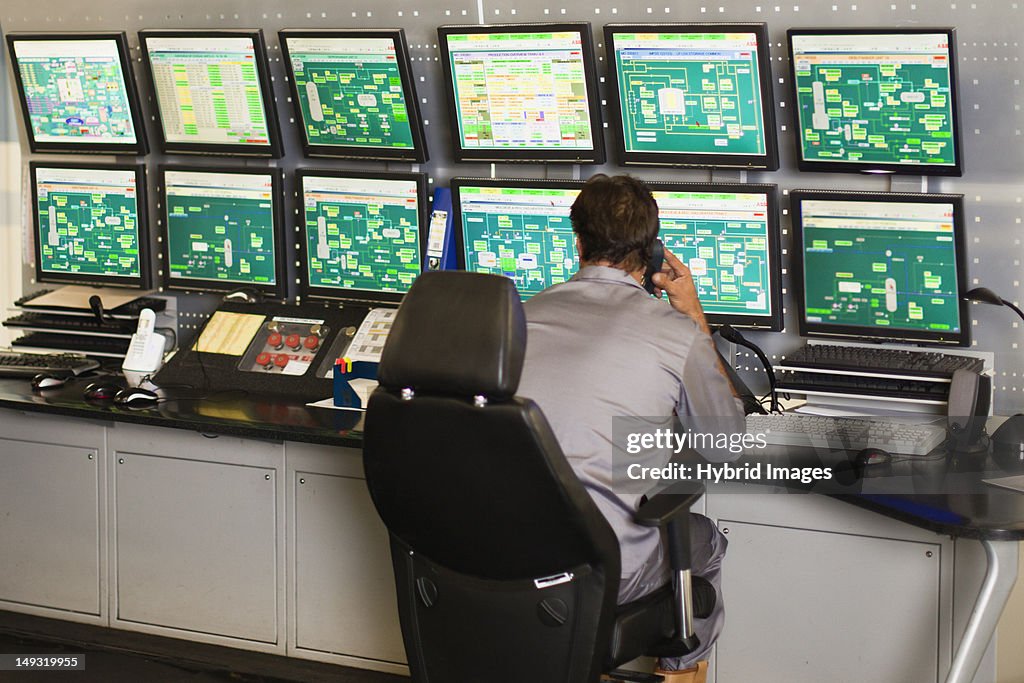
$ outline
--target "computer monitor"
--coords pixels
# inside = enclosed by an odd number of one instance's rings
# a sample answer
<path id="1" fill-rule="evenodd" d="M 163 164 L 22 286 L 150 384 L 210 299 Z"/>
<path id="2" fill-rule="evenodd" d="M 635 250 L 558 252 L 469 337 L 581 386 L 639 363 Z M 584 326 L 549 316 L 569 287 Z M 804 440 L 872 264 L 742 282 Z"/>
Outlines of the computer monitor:
<path id="1" fill-rule="evenodd" d="M 780 230 L 778 217 L 777 190 L 775 185 L 647 182 L 658 204 L 660 225 L 659 236 L 665 246 L 691 269 L 699 298 L 709 323 L 777 331 L 783 327 L 781 279 Z"/>
<path id="2" fill-rule="evenodd" d="M 621 160 L 626 165 L 693 166 L 775 170 L 779 167 L 767 27 L 763 23 L 727 24 L 682 23 L 678 24 L 611 24 L 604 27 L 609 65 L 611 91 L 609 100 L 618 122 L 613 126 Z"/>
<path id="3" fill-rule="evenodd" d="M 63 34 L 9 33 L 7 39 L 18 95 L 32 152 L 89 152 L 140 155 L 147 152 L 145 131 L 140 114 L 139 101 L 129 62 L 127 40 L 124 32 L 95 33 L 85 32 Z"/>
<path id="4" fill-rule="evenodd" d="M 306 169 L 299 169 L 298 174 L 302 208 L 300 238 L 300 280 L 303 297 L 340 299 L 387 303 L 400 301 L 421 271 L 425 246 L 427 190 L 426 175 L 418 173 L 361 173 Z"/>
<path id="5" fill-rule="evenodd" d="M 475 178 L 454 178 L 451 182 L 455 234 L 460 268 L 473 272 L 503 275 L 512 279 L 524 300 L 552 285 L 568 280 L 578 270 L 578 260 L 570 218 L 570 209 L 583 185 L 581 181 L 479 179 Z"/>
<path id="6" fill-rule="evenodd" d="M 279 33 L 283 58 L 289 71 L 289 81 L 298 119 L 301 125 L 304 149 L 307 156 L 328 156 L 425 162 L 428 157 L 423 125 L 410 66 L 409 52 L 403 29 L 383 30 L 353 30 L 284 30 Z"/>
<path id="7" fill-rule="evenodd" d="M 790 193 L 795 257 L 792 261 L 801 335 L 837 337 L 853 339 L 878 338 L 893 341 L 930 343 L 967 346 L 970 340 L 966 303 L 962 298 L 966 282 L 962 195 L 848 192 L 795 190 Z"/>
<path id="8" fill-rule="evenodd" d="M 149 286 L 150 244 L 146 226 L 145 176 L 142 165 L 48 163 L 37 161 L 30 164 L 32 190 L 36 279 L 40 282 L 145 288 Z"/>
<path id="9" fill-rule="evenodd" d="M 602 124 L 590 24 L 585 22 L 543 24 L 442 26 L 438 31 L 456 160 L 603 163 L 605 158 Z"/>
<path id="10" fill-rule="evenodd" d="M 216 153 L 280 157 L 282 153 L 279 128 L 270 81 L 264 37 L 260 30 L 176 31 L 146 30 L 139 33 L 141 47 L 153 86 L 164 152 Z"/>
<path id="11" fill-rule="evenodd" d="M 884 172 L 958 176 L 962 174 L 962 151 L 957 90 L 956 34 L 952 28 L 902 28 L 892 29 L 790 29 L 788 35 L 797 124 L 798 164 L 801 171 Z"/>
<path id="12" fill-rule="evenodd" d="M 160 168 L 159 183 L 163 245 L 162 284 L 166 289 L 200 291 L 226 291 L 249 288 L 282 299 L 286 294 L 285 242 L 281 192 L 281 171 L 277 169 L 255 169 L 168 166 Z"/>

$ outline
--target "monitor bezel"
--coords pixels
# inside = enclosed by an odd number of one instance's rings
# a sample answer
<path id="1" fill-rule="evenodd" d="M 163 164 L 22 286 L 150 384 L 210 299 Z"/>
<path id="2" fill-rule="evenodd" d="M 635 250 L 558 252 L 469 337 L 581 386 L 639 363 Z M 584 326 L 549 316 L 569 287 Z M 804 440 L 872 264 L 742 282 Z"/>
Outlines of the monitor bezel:
<path id="1" fill-rule="evenodd" d="M 305 157 L 310 158 L 336 158 L 399 161 L 423 163 L 430 159 L 421 112 L 412 70 L 410 54 L 404 28 L 371 30 L 355 29 L 282 29 L 278 34 L 282 56 L 287 72 L 290 92 L 294 108 L 296 124 L 301 130 L 301 141 Z M 288 42 L 289 38 L 357 39 L 362 38 L 391 39 L 395 47 L 398 67 L 407 108 L 413 143 L 413 149 L 388 148 L 331 144 L 310 143 L 299 99 L 300 95 L 296 82 Z"/>
<path id="2" fill-rule="evenodd" d="M 790 265 L 797 304 L 799 331 L 800 336 L 832 339 L 863 340 L 898 343 L 929 344 L 939 346 L 969 346 L 971 339 L 967 302 L 964 296 L 967 286 L 966 247 L 964 212 L 964 198 L 963 194 L 915 193 L 890 193 L 822 190 L 794 190 L 789 193 L 794 252 Z M 958 298 L 960 321 L 960 331 L 956 333 L 888 329 L 888 332 L 873 327 L 811 323 L 806 318 L 804 236 L 802 214 L 802 201 L 848 201 L 902 203 L 953 204 L 954 246 L 956 253 L 956 270 L 958 282 Z"/>
<path id="3" fill-rule="evenodd" d="M 203 166 L 172 164 L 160 164 L 157 170 L 157 190 L 159 217 L 161 288 L 170 291 L 215 292 L 227 292 L 243 289 L 253 289 L 271 297 L 283 299 L 287 294 L 287 275 L 286 226 L 284 216 L 283 170 L 276 168 L 239 167 L 223 166 Z M 276 258 L 275 269 L 276 283 L 272 285 L 257 283 L 188 278 L 178 279 L 170 277 L 170 250 L 166 175 L 167 171 L 238 175 L 270 176 L 272 181 L 272 198 L 273 238 Z"/>
<path id="4" fill-rule="evenodd" d="M 398 304 L 404 297 L 406 292 L 383 292 L 371 290 L 324 287 L 310 284 L 308 268 L 309 259 L 306 229 L 305 204 L 304 200 L 306 177 L 319 177 L 350 179 L 413 181 L 417 186 L 419 223 L 420 274 L 422 274 L 426 256 L 426 244 L 428 236 L 428 189 L 427 174 L 418 172 L 361 172 L 311 168 L 301 168 L 296 173 L 296 186 L 298 213 L 298 221 L 296 225 L 296 240 L 298 256 L 298 274 L 300 294 L 303 298 L 322 300 L 378 304 Z"/>
<path id="5" fill-rule="evenodd" d="M 567 179 L 562 180 L 556 179 L 528 179 L 455 177 L 451 179 L 450 184 L 452 199 L 453 222 L 452 227 L 454 232 L 456 252 L 456 269 L 461 270 L 466 270 L 466 253 L 464 233 L 463 229 L 461 191 L 463 187 L 491 187 L 495 188 L 544 189 L 573 189 L 582 190 L 586 181 Z M 525 300 L 524 294 L 516 289 L 520 296 Z M 579 258 L 577 253 L 576 258 L 578 264 Z"/>
<path id="6" fill-rule="evenodd" d="M 776 171 L 779 167 L 778 139 L 775 112 L 775 101 L 771 70 L 770 42 L 766 23 L 756 22 L 707 23 L 703 22 L 667 23 L 622 23 L 605 25 L 604 29 L 610 112 L 616 117 L 613 126 L 619 160 L 625 166 L 686 167 Z M 757 38 L 758 71 L 765 150 L 764 154 L 720 154 L 700 152 L 680 152 L 662 153 L 627 151 L 621 106 L 617 64 L 615 56 L 615 36 L 624 33 L 706 33 L 710 32 L 737 33 L 754 33 Z"/>
<path id="7" fill-rule="evenodd" d="M 105 287 L 118 287 L 147 290 L 151 285 L 152 240 L 149 230 L 146 179 L 146 173 L 144 164 L 94 163 L 81 163 L 33 161 L 29 164 L 32 203 L 32 224 L 35 278 L 36 282 L 67 285 L 72 284 Z M 137 210 L 136 216 L 139 250 L 139 277 L 93 275 L 77 273 L 55 273 L 42 270 L 42 262 L 37 172 L 40 169 L 121 171 L 129 171 L 135 173 Z"/>
<path id="8" fill-rule="evenodd" d="M 6 35 L 8 50 L 23 121 L 30 149 L 34 153 L 74 153 L 146 155 L 149 149 L 136 80 L 131 66 L 130 51 L 126 31 L 99 31 L 95 32 L 42 33 L 38 32 L 13 32 Z M 22 77 L 14 44 L 23 41 L 91 41 L 95 40 L 112 40 L 116 44 L 125 83 L 125 92 L 136 139 L 135 143 L 100 143 L 96 142 L 78 143 L 46 142 L 37 141 L 33 129 Z"/>
<path id="9" fill-rule="evenodd" d="M 789 60 L 790 97 L 793 104 L 797 163 L 799 171 L 839 173 L 862 173 L 934 176 L 962 176 L 964 168 L 961 126 L 961 112 L 956 35 L 956 29 L 951 27 L 910 27 L 888 28 L 873 27 L 859 28 L 791 28 L 787 30 L 787 45 Z M 947 36 L 948 44 L 950 83 L 950 108 L 952 119 L 952 141 L 954 146 L 955 164 L 949 165 L 913 164 L 811 160 L 805 159 L 802 135 L 801 111 L 798 98 L 793 43 L 794 35 L 827 36 L 918 35 L 923 34 L 942 34 Z"/>
<path id="10" fill-rule="evenodd" d="M 456 162 L 573 163 L 593 165 L 606 163 L 604 132 L 592 29 L 590 22 L 540 22 L 534 23 L 444 25 L 437 28 L 450 132 Z M 578 32 L 581 36 L 583 65 L 593 142 L 593 146 L 590 150 L 567 149 L 505 149 L 501 148 L 485 149 L 463 147 L 458 127 L 458 116 L 448 39 L 449 35 L 518 33 L 523 31 L 540 32 Z"/>
<path id="11" fill-rule="evenodd" d="M 650 191 L 726 193 L 740 193 L 764 195 L 767 200 L 767 233 L 769 262 L 769 293 L 770 315 L 750 315 L 704 312 L 709 325 L 729 325 L 736 328 L 744 328 L 753 330 L 778 332 L 783 330 L 783 307 L 781 251 L 781 225 L 779 213 L 778 186 L 773 184 L 719 183 L 695 183 L 652 181 L 644 181 Z"/>
<path id="12" fill-rule="evenodd" d="M 142 61 L 145 67 L 149 83 L 149 90 L 155 110 L 155 117 L 160 136 L 161 150 L 165 153 L 206 154 L 223 154 L 235 156 L 281 158 L 284 153 L 275 97 L 272 86 L 267 47 L 262 29 L 182 30 L 146 29 L 139 31 L 139 43 Z M 265 146 L 235 145 L 216 143 L 174 142 L 168 141 L 160 108 L 160 99 L 156 87 L 148 42 L 149 38 L 249 38 L 253 43 L 256 66 L 264 108 L 264 114 L 267 124 L 269 144 Z"/>

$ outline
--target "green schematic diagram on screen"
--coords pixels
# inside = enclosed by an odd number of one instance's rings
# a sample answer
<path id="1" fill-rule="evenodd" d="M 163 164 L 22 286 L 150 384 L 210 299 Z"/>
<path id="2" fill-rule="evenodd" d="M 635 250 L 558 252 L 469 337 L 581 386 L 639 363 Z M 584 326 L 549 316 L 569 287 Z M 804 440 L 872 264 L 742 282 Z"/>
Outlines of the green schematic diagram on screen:
<path id="1" fill-rule="evenodd" d="M 183 281 L 194 280 L 273 285 L 276 281 L 273 188 L 271 175 L 167 171 L 165 175 L 169 268 L 170 280 Z"/>
<path id="2" fill-rule="evenodd" d="M 308 279 L 310 287 L 364 290 L 378 292 L 406 292 L 421 270 L 420 224 L 416 182 L 411 181 L 305 176 L 303 183 Z"/>
<path id="3" fill-rule="evenodd" d="M 466 270 L 507 276 L 513 280 L 521 296 L 525 299 L 554 284 L 566 281 L 576 272 L 578 265 L 569 212 L 580 189 L 501 187 L 460 187 L 460 209 Z"/>
<path id="4" fill-rule="evenodd" d="M 804 201 L 802 207 L 805 314 L 808 322 L 850 326 L 954 333 L 960 330 L 959 291 L 952 205 L 868 202 Z"/>
<path id="5" fill-rule="evenodd" d="M 710 314 L 771 315 L 771 270 L 767 197 L 763 194 L 751 194 L 708 192 L 654 191 L 654 195 L 659 207 L 660 235 L 666 247 L 689 267 L 693 276 L 699 298 L 705 311 Z"/>
<path id="6" fill-rule="evenodd" d="M 322 38 L 290 37 L 287 42 L 306 137 L 309 144 L 382 148 L 413 149 L 414 141 L 394 40 L 390 38 Z"/>
<path id="7" fill-rule="evenodd" d="M 615 36 L 615 63 L 626 152 L 732 154 L 755 155 L 766 153 L 756 34 L 662 33 L 622 33 Z"/>
<path id="8" fill-rule="evenodd" d="M 791 36 L 802 157 L 805 161 L 955 166 L 958 151 L 954 147 L 954 108 L 948 38 L 945 34 L 916 35 L 795 35 Z"/>
<path id="9" fill-rule="evenodd" d="M 135 171 L 80 169 L 57 169 L 37 168 L 36 175 L 40 268 L 43 272 L 122 277 L 140 277 L 138 210 Z"/>

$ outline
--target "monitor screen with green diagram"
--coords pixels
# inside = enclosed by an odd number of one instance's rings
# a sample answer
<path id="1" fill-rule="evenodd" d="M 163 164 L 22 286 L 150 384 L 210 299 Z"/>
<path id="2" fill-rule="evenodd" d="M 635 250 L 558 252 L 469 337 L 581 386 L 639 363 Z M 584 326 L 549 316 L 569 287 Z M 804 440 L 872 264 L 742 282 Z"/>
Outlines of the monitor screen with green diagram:
<path id="1" fill-rule="evenodd" d="M 774 139 L 771 90 L 763 25 L 727 26 L 678 24 L 657 26 L 607 25 L 605 32 L 613 65 L 614 107 L 619 116 L 618 130 L 624 162 L 631 163 L 777 167 Z"/>
<path id="2" fill-rule="evenodd" d="M 722 185 L 692 186 L 650 183 L 652 193 L 658 204 L 660 225 L 659 235 L 665 246 L 690 268 L 703 309 L 711 323 L 781 329 L 781 303 L 777 215 L 775 203 L 775 187 L 766 185 Z"/>
<path id="3" fill-rule="evenodd" d="M 461 240 L 461 253 L 465 270 L 506 276 L 512 279 L 524 300 L 548 287 L 567 280 L 578 270 L 578 261 L 569 213 L 583 184 L 571 182 L 492 181 L 487 183 L 468 179 L 455 179 L 453 183 L 453 207 L 456 212 L 457 238 Z"/>
<path id="4" fill-rule="evenodd" d="M 8 39 L 15 68 L 17 88 L 26 118 L 28 138 L 34 149 L 42 151 L 116 151 L 144 153 L 143 132 L 138 117 L 138 104 L 126 53 L 127 45 L 123 34 L 88 34 L 74 35 L 10 34 Z"/>
<path id="5" fill-rule="evenodd" d="M 960 175 L 960 164 L 956 94 L 954 35 L 951 30 L 888 32 L 877 30 L 860 32 L 793 30 L 789 34 L 792 61 L 800 159 L 803 170 L 890 170 L 907 173 Z"/>
<path id="6" fill-rule="evenodd" d="M 278 253 L 279 233 L 284 228 L 278 225 L 276 177 L 273 172 L 248 172 L 166 168 L 163 173 L 163 192 L 165 212 L 165 286 L 176 289 L 227 290 L 249 287 L 271 292 L 279 291 L 282 254 Z"/>
<path id="7" fill-rule="evenodd" d="M 356 31 L 284 31 L 281 35 L 281 44 L 290 69 L 292 86 L 308 153 L 316 155 L 349 156 L 423 161 L 426 157 L 423 131 L 409 67 L 408 51 L 401 31 L 360 32 Z"/>
<path id="8" fill-rule="evenodd" d="M 955 195 L 889 195 L 795 191 L 791 193 L 802 280 L 799 295 L 802 306 L 802 327 L 811 333 L 882 337 L 900 340 L 928 340 L 960 344 L 965 337 L 964 312 L 961 294 L 964 283 L 962 220 L 962 197 Z"/>
<path id="9" fill-rule="evenodd" d="M 37 276 L 40 281 L 109 285 L 144 285 L 148 262 L 148 238 L 140 222 L 140 206 L 145 214 L 139 170 L 135 167 L 54 165 L 38 162 L 32 166 L 33 190 L 35 202 Z"/>
<path id="10" fill-rule="evenodd" d="M 357 298 L 368 296 L 397 301 L 408 290 L 422 269 L 422 249 L 423 205 L 425 201 L 425 180 L 421 174 L 382 174 L 376 177 L 369 174 L 329 173 L 309 170 L 300 172 L 304 253 L 303 276 L 308 295 L 332 298 Z"/>

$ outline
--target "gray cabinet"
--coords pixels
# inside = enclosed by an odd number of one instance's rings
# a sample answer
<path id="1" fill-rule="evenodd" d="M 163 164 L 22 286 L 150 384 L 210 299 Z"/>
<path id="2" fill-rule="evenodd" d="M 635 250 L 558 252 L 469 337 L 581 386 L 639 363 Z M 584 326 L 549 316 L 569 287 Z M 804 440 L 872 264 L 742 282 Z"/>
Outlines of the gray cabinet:
<path id="1" fill-rule="evenodd" d="M 960 630 L 953 630 L 959 613 L 968 610 L 979 586 L 980 574 L 958 583 L 954 602 L 954 572 L 967 575 L 966 567 L 983 567 L 983 558 L 965 559 L 961 568 L 961 547 L 950 539 L 823 496 L 807 494 L 760 493 L 751 488 L 739 487 L 706 496 L 708 513 L 730 541 L 722 570 L 726 623 L 716 648 L 713 683 L 800 683 L 886 681 L 905 683 L 936 683 L 945 677 Z M 976 682 L 995 680 L 980 671 Z"/>
<path id="2" fill-rule="evenodd" d="M 382 670 L 405 672 L 398 664 L 406 661 L 400 630 L 387 531 L 377 516 L 363 479 L 360 451 L 351 449 L 288 444 L 288 480 L 292 500 L 289 506 L 289 518 L 293 520 L 294 533 L 289 552 L 289 574 L 294 582 L 294 654 L 340 663 L 357 664 L 353 658 L 378 662 Z"/>
<path id="3" fill-rule="evenodd" d="M 222 437 L 209 439 L 183 431 L 118 427 L 110 431 L 114 509 L 114 624 L 124 627 L 152 626 L 187 631 L 192 638 L 220 642 L 219 637 L 283 647 L 283 570 L 282 507 L 278 490 L 283 451 L 282 446 Z"/>
<path id="4" fill-rule="evenodd" d="M 726 627 L 717 647 L 717 683 L 746 683 L 750 681 L 797 683 L 860 683 L 864 681 L 899 681 L 903 683 L 933 683 L 937 680 L 938 628 L 940 609 L 940 545 L 719 520 L 720 528 L 728 531 L 729 547 L 722 575 L 726 602 Z"/>
<path id="5" fill-rule="evenodd" d="M 25 606 L 99 616 L 103 606 L 102 575 L 103 523 L 99 451 L 95 448 L 0 438 L 2 473 L 0 477 L 0 601 Z"/>

